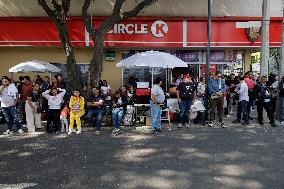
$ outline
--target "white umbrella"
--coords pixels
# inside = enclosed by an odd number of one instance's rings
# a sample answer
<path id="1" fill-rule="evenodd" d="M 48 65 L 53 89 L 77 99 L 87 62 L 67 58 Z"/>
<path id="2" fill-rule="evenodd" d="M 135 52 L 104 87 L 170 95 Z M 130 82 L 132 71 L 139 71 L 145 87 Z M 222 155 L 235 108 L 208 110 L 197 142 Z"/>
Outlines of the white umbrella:
<path id="1" fill-rule="evenodd" d="M 127 68 L 143 67 L 158 68 L 167 68 L 184 67 L 188 67 L 187 63 L 176 57 L 168 53 L 156 51 L 147 51 L 145 52 L 137 53 L 123 60 L 116 64 L 116 67 Z M 153 84 L 153 76 L 154 70 L 151 70 L 152 76 L 152 86 Z M 167 82 L 166 84 L 166 89 L 167 87 Z"/>
<path id="2" fill-rule="evenodd" d="M 57 73 L 61 72 L 61 69 L 47 62 L 36 60 L 31 60 L 33 61 L 29 61 L 23 62 L 9 69 L 9 72 L 13 73 L 17 73 L 34 72 L 38 72 L 43 73 L 47 72 L 52 73 Z"/>
<path id="3" fill-rule="evenodd" d="M 147 51 L 145 52 L 137 53 L 123 60 L 116 64 L 116 67 L 128 68 L 141 67 L 146 67 L 165 68 L 186 67 L 188 67 L 187 63 L 186 63 L 180 59 L 168 53 L 156 51 Z"/>

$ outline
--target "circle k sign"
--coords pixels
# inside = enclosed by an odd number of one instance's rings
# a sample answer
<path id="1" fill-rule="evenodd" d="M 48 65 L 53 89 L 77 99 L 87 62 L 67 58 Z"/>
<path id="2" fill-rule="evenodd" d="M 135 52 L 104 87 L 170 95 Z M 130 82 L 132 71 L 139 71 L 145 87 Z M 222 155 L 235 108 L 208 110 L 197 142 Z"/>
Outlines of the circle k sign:
<path id="1" fill-rule="evenodd" d="M 107 33 L 112 34 L 131 34 L 129 35 L 136 34 L 148 34 L 151 32 L 154 37 L 159 38 L 163 38 L 167 33 L 169 29 L 167 23 L 161 20 L 158 20 L 154 22 L 151 25 L 147 23 L 124 23 L 115 24 L 113 28 Z"/>
<path id="2" fill-rule="evenodd" d="M 168 31 L 168 25 L 166 24 L 167 23 L 161 20 L 158 20 L 154 22 L 151 27 L 151 31 L 153 35 L 154 36 L 158 38 L 161 38 L 165 36 Z"/>

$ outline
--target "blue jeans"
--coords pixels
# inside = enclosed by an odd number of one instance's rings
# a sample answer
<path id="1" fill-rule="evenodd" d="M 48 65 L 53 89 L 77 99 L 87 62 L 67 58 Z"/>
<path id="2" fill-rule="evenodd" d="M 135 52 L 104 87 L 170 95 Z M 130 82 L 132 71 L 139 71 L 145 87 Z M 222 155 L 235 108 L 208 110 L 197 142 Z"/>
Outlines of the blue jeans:
<path id="1" fill-rule="evenodd" d="M 284 121 L 284 97 L 280 97 L 281 102 L 281 106 L 280 117 L 281 121 Z"/>
<path id="2" fill-rule="evenodd" d="M 249 117 L 247 107 L 248 102 L 244 100 L 239 102 L 238 101 L 237 110 L 237 120 L 240 121 L 241 121 L 241 115 L 243 112 L 243 118 L 246 123 L 250 122 L 249 121 Z"/>
<path id="3" fill-rule="evenodd" d="M 8 107 L 3 107 L 2 110 L 3 108 L 3 113 L 5 117 L 7 124 L 9 130 L 12 130 L 12 127 L 14 123 L 15 123 L 17 130 L 21 129 L 21 127 L 19 123 L 19 118 L 17 113 L 16 108 L 15 106 L 12 106 Z"/>
<path id="4" fill-rule="evenodd" d="M 124 116 L 124 109 L 122 108 L 116 108 L 112 110 L 112 118 L 113 126 L 116 128 L 120 128 L 122 120 Z"/>
<path id="5" fill-rule="evenodd" d="M 180 110 L 179 117 L 179 123 L 184 124 L 189 122 L 188 115 L 189 117 L 189 111 L 192 104 L 192 101 L 190 100 L 181 100 L 180 104 L 179 105 Z"/>
<path id="6" fill-rule="evenodd" d="M 161 129 L 161 117 L 162 111 L 161 107 L 157 104 L 154 104 L 151 100 L 150 104 L 151 114 L 151 118 L 150 129 L 153 130 L 156 128 L 159 129 Z"/>
<path id="7" fill-rule="evenodd" d="M 104 113 L 105 112 L 101 109 L 89 109 L 88 111 L 87 118 L 91 123 L 94 127 L 94 125 L 96 126 L 96 130 L 99 131 L 101 130 L 101 126 Z"/>

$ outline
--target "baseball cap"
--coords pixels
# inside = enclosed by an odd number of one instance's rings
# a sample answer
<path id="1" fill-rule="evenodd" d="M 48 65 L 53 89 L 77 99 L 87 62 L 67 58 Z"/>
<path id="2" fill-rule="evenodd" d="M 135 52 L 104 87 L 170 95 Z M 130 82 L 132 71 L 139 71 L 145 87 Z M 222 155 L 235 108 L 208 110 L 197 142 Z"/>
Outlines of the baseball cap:
<path id="1" fill-rule="evenodd" d="M 187 74 L 186 75 L 185 73 L 184 78 L 191 78 L 191 75 Z"/>

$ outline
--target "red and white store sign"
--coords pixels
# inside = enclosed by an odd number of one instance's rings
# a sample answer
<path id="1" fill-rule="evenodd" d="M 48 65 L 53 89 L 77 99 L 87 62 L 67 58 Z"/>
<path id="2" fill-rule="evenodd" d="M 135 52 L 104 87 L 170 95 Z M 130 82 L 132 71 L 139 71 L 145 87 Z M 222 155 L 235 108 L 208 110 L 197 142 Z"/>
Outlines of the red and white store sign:
<path id="1" fill-rule="evenodd" d="M 176 19 L 147 17 L 145 18 L 137 17 L 117 24 L 105 35 L 105 46 L 114 47 L 118 47 L 151 48 L 151 47 L 164 48 L 201 47 L 205 47 L 207 40 L 207 20 L 204 18 L 174 18 Z M 0 18 L 0 46 L 61 46 L 57 31 L 52 21 L 47 18 Z M 250 21 L 252 18 L 239 18 L 231 19 L 218 18 L 212 20 L 212 31 L 211 46 L 216 47 L 259 47 L 261 44 L 259 36 L 255 42 L 251 41 L 248 34 L 248 28 L 240 28 L 236 26 L 238 21 Z M 71 17 L 68 22 L 68 26 L 70 38 L 74 46 L 84 46 L 93 45 L 87 32 L 86 34 L 82 19 L 78 17 Z M 280 46 L 281 40 L 281 19 L 277 18 L 271 20 L 270 29 L 270 46 Z M 97 17 L 92 19 L 96 29 L 101 24 L 104 18 Z M 255 20 L 259 20 L 259 18 L 253 18 Z"/>

